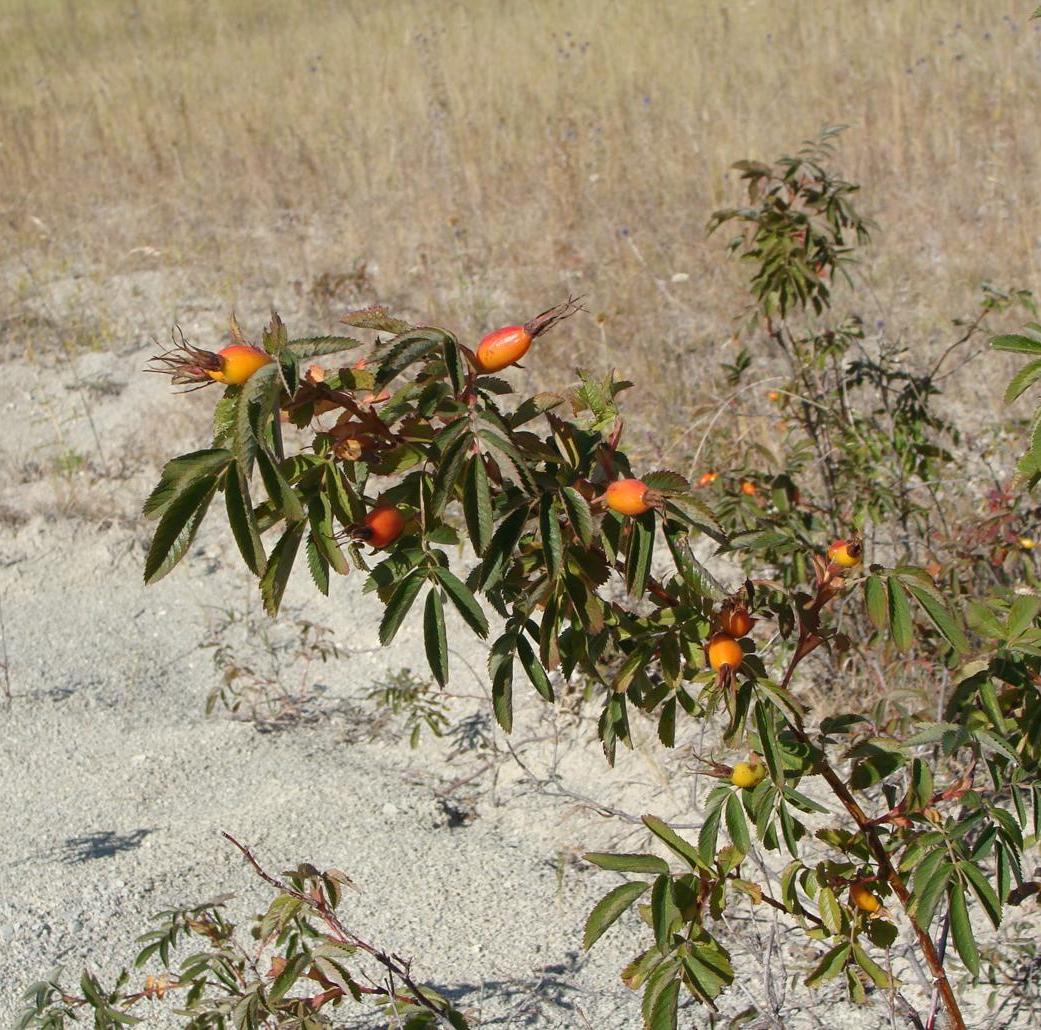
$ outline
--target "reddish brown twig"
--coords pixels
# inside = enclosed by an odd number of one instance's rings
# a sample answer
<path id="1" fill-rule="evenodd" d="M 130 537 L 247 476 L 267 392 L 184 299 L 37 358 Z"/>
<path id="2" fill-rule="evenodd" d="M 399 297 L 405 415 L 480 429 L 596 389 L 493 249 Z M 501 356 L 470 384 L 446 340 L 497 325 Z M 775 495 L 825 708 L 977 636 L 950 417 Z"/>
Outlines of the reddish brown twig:
<path id="1" fill-rule="evenodd" d="M 943 961 L 926 929 L 920 925 L 910 909 L 910 892 L 892 862 L 878 831 L 877 823 L 868 817 L 844 782 L 821 751 L 813 744 L 799 720 L 793 718 L 789 723 L 794 735 L 803 744 L 822 753 L 816 770 L 823 777 L 859 828 L 878 866 L 879 872 L 897 896 L 914 931 L 933 978 L 933 983 L 946 1009 L 952 1030 L 966 1030 L 966 1025 L 956 998 L 945 972 Z M 800 631 L 795 650 L 781 682 L 781 688 L 787 690 L 798 663 L 824 641 L 818 634 L 820 610 L 842 589 L 841 569 L 814 556 L 817 575 L 817 594 L 799 608 Z"/>
<path id="2" fill-rule="evenodd" d="M 339 942 L 355 947 L 368 954 L 386 969 L 390 977 L 397 976 L 409 989 L 410 995 L 401 995 L 394 992 L 392 978 L 390 989 L 378 988 L 379 992 L 394 1000 L 420 1005 L 430 1011 L 441 1023 L 446 1021 L 444 1011 L 426 996 L 410 975 L 411 962 L 368 943 L 343 925 L 321 892 L 306 894 L 283 882 L 265 871 L 248 847 L 244 845 L 225 830 L 221 834 L 238 849 L 260 878 L 279 891 L 296 899 L 309 906 L 327 926 Z"/>

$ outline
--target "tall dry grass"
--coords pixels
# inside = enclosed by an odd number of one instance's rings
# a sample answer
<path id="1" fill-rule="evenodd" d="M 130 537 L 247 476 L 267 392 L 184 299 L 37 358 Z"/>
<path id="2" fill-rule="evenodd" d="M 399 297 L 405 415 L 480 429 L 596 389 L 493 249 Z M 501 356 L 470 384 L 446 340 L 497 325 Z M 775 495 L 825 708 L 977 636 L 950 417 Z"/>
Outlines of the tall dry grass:
<path id="1" fill-rule="evenodd" d="M 849 123 L 839 162 L 848 176 L 865 184 L 863 205 L 884 229 L 866 269 L 881 314 L 899 304 L 909 333 L 927 347 L 938 325 L 967 306 L 983 277 L 1037 286 L 1041 140 L 1041 23 L 1028 21 L 1029 0 L 875 0 L 716 0 L 425 0 L 290 2 L 283 0 L 91 0 L 0 0 L 0 298 L 9 320 L 44 281 L 72 270 L 98 280 L 156 267 L 178 275 L 179 288 L 209 290 L 234 305 L 295 303 L 294 280 L 334 303 L 377 297 L 469 332 L 537 310 L 569 290 L 585 293 L 596 319 L 548 350 L 550 366 L 615 363 L 648 385 L 640 404 L 681 408 L 711 370 L 740 303 L 739 272 L 721 261 L 724 240 L 705 240 L 704 226 L 711 209 L 738 196 L 730 161 L 747 156 L 772 158 L 829 123 Z M 175 299 L 144 329 L 161 334 L 177 309 Z"/>

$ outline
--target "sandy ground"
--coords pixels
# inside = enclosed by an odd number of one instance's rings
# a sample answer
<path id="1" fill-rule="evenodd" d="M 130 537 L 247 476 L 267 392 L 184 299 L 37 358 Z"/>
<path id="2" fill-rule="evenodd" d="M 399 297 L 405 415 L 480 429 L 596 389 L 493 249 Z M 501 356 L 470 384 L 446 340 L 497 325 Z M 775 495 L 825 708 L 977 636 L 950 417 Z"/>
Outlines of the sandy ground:
<path id="1" fill-rule="evenodd" d="M 697 822 L 691 786 L 651 742 L 606 769 L 591 723 L 555 714 L 520 686 L 514 760 L 486 716 L 483 645 L 456 623 L 451 628 L 455 699 L 452 716 L 486 732 L 489 739 L 470 748 L 425 733 L 415 751 L 403 739 L 368 739 L 375 706 L 364 697 L 379 678 L 400 668 L 424 671 L 420 627 L 408 625 L 388 652 L 375 647 L 379 611 L 355 575 L 336 584 L 331 599 L 316 598 L 302 568 L 291 581 L 286 607 L 332 628 L 351 656 L 319 667 L 315 677 L 323 718 L 274 733 L 202 708 L 217 679 L 210 651 L 203 649 L 218 611 L 256 612 L 255 592 L 235 557 L 228 532 L 214 520 L 203 529 L 190 560 L 157 587 L 142 586 L 141 565 L 150 527 L 136 513 L 163 457 L 206 442 L 206 415 L 215 396 L 171 397 L 164 381 L 136 374 L 147 355 L 136 347 L 131 352 L 86 354 L 71 364 L 6 362 L 0 417 L 0 597 L 13 703 L 0 711 L 0 1026 L 9 1026 L 26 984 L 62 964 L 74 984 L 85 961 L 105 978 L 134 957 L 133 940 L 156 910 L 233 891 L 232 917 L 244 920 L 268 895 L 219 833 L 226 829 L 254 847 L 261 861 L 276 871 L 302 860 L 346 869 L 361 889 L 344 903 L 345 919 L 359 932 L 414 958 L 414 974 L 446 991 L 481 1027 L 639 1027 L 639 1000 L 620 983 L 619 970 L 649 939 L 635 916 L 618 923 L 587 957 L 581 950 L 581 927 L 591 906 L 617 879 L 579 861 L 582 849 L 647 846 L 633 825 L 599 816 L 567 794 L 593 795 L 627 811 Z M 784 999 L 781 1023 L 760 1017 L 747 1026 L 890 1027 L 884 1007 L 855 1010 L 837 992 L 812 994 L 798 986 L 815 950 L 771 946 L 771 921 L 758 917 L 729 926 L 726 937 L 748 985 L 723 997 L 718 1025 L 765 998 L 768 979 Z M 383 1026 L 371 1010 L 344 1009 L 338 1026 Z M 681 1026 L 709 1027 L 706 1011 L 687 1008 Z M 104 446 L 99 459 L 86 411 Z M 168 1025 L 156 1010 L 145 1025 Z"/>

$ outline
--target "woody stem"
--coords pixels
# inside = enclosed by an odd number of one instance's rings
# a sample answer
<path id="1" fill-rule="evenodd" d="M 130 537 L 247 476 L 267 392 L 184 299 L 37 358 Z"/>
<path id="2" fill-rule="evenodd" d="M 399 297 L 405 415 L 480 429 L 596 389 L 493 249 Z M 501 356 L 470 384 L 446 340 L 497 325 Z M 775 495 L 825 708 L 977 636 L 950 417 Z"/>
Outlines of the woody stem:
<path id="1" fill-rule="evenodd" d="M 860 806 L 843 780 L 831 765 L 821 749 L 814 745 L 798 720 L 788 720 L 789 727 L 800 743 L 821 753 L 815 769 L 822 776 L 859 828 L 878 866 L 879 872 L 897 896 L 914 931 L 933 978 L 935 988 L 943 1002 L 950 1022 L 951 1030 L 965 1030 L 966 1025 L 955 995 L 946 975 L 943 961 L 926 929 L 921 926 L 910 910 L 910 891 L 894 866 L 876 827 Z M 781 688 L 786 690 L 800 661 L 814 648 L 808 646 L 813 635 L 803 623 L 795 651 L 782 679 Z"/>
<path id="2" fill-rule="evenodd" d="M 965 1030 L 966 1025 L 956 998 L 945 973 L 943 961 L 926 929 L 922 928 L 910 910 L 910 892 L 895 867 L 876 829 L 850 792 L 846 785 L 824 757 L 818 762 L 818 770 L 860 829 L 878 865 L 879 871 L 898 897 L 918 940 L 919 945 L 932 974 L 935 986 L 947 1011 L 952 1030 Z M 813 746 L 803 730 L 793 725 L 793 733 L 803 744 Z"/>

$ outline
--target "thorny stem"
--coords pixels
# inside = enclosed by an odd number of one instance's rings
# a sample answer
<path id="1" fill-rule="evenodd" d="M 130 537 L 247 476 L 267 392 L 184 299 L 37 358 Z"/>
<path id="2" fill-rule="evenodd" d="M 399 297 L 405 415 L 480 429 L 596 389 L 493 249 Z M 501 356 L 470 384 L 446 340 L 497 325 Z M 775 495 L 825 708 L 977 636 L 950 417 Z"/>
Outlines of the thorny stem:
<path id="1" fill-rule="evenodd" d="M 894 866 L 877 831 L 841 779 L 823 756 L 818 764 L 819 771 L 859 827 L 878 865 L 880 873 L 888 882 L 901 903 L 914 931 L 933 978 L 935 989 L 943 1000 L 953 1030 L 967 1030 L 956 998 L 945 973 L 943 961 L 927 932 L 910 912 L 910 892 Z M 793 726 L 793 731 L 800 742 L 812 746 L 808 737 L 802 729 Z"/>
<path id="2" fill-rule="evenodd" d="M 364 992 L 385 994 L 393 999 L 419 1005 L 430 1011 L 440 1021 L 444 1020 L 444 1011 L 427 997 L 411 977 L 409 963 L 365 941 L 344 926 L 323 896 L 305 894 L 288 885 L 265 871 L 248 847 L 244 845 L 225 830 L 221 834 L 238 849 L 260 878 L 279 891 L 300 901 L 312 908 L 342 942 L 349 944 L 370 955 L 388 971 L 391 987 L 389 991 L 382 988 Z M 410 996 L 402 996 L 395 993 L 393 987 L 393 976 L 398 977 L 410 991 Z"/>
<path id="3" fill-rule="evenodd" d="M 946 975 L 943 960 L 926 929 L 921 926 L 910 910 L 910 892 L 891 860 L 875 824 L 867 815 L 853 796 L 846 784 L 829 762 L 823 751 L 813 744 L 799 720 L 789 720 L 789 726 L 800 743 L 821 753 L 816 768 L 857 825 L 877 863 L 881 877 L 887 881 L 899 900 L 912 927 L 932 975 L 934 990 L 943 1001 L 952 1030 L 966 1030 L 966 1026 L 956 997 Z M 786 691 L 798 664 L 823 640 L 813 632 L 818 612 L 834 595 L 834 591 L 826 592 L 832 585 L 836 574 L 832 567 L 820 578 L 817 598 L 806 606 L 800 621 L 800 631 L 797 645 L 781 682 L 781 689 Z"/>

